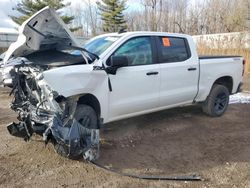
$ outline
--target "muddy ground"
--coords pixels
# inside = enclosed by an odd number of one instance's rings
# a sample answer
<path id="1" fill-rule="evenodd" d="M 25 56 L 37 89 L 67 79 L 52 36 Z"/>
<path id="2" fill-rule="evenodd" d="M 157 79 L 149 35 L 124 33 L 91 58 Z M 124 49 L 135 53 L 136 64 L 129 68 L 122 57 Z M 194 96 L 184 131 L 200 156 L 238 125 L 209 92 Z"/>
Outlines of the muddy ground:
<path id="1" fill-rule="evenodd" d="M 161 112 L 138 117 L 127 120 L 109 124 L 101 131 L 101 157 L 97 162 L 108 167 L 124 172 L 138 174 L 169 175 L 187 175 L 194 174 L 201 175 L 205 180 L 201 182 L 152 181 L 140 180 L 122 176 L 99 169 L 83 161 L 76 161 L 64 158 L 56 154 L 53 149 L 52 145 L 45 146 L 40 137 L 36 136 L 29 142 L 25 142 L 21 139 L 10 136 L 7 132 L 6 125 L 15 119 L 16 115 L 7 108 L 10 100 L 8 96 L 8 90 L 1 88 L 0 91 L 0 187 L 103 187 L 112 188 L 117 187 L 134 188 L 155 187 L 220 187 L 250 187 L 250 104 L 244 104 L 230 105 L 228 110 L 225 115 L 219 118 L 211 118 L 204 115 L 199 107 L 193 106 L 168 110 Z M 246 90 L 249 90 L 250 83 L 248 78 Z"/>

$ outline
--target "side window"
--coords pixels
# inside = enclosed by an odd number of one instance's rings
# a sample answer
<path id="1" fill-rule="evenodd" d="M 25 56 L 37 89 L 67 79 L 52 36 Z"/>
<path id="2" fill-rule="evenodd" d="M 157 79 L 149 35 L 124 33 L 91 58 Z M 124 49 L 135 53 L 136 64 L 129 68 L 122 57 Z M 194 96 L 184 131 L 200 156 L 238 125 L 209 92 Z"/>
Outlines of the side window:
<path id="1" fill-rule="evenodd" d="M 160 63 L 177 62 L 185 61 L 186 60 L 190 58 L 190 53 L 188 45 L 186 41 L 187 40 L 183 38 L 171 37 L 157 37 L 159 50 L 159 59 Z"/>
<path id="2" fill-rule="evenodd" d="M 138 38 L 133 38 L 127 41 L 121 46 L 119 47 L 113 55 L 118 56 L 127 56 L 129 63 L 129 65 L 140 65 L 151 64 L 153 63 L 152 58 L 151 37 L 136 37 Z"/>

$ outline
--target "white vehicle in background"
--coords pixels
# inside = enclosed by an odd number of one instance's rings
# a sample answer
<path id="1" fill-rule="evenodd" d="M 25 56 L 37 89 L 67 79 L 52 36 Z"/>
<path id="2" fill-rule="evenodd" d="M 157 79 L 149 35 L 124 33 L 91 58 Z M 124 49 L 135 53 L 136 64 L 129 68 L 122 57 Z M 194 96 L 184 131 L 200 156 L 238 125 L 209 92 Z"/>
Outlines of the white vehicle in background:
<path id="1" fill-rule="evenodd" d="M 8 126 L 9 132 L 13 135 L 29 139 L 34 132 L 43 135 L 45 143 L 51 140 L 59 154 L 69 157 L 83 155 L 85 159 L 92 160 L 98 158 L 99 138 L 99 130 L 102 125 L 114 121 L 184 105 L 201 104 L 204 112 L 213 117 L 221 116 L 226 110 L 229 100 L 229 95 L 237 92 L 241 85 L 244 67 L 243 57 L 237 56 L 218 56 L 198 57 L 192 37 L 187 35 L 158 32 L 130 32 L 106 34 L 94 38 L 87 43 L 84 49 L 80 48 L 73 36 L 53 10 L 47 7 L 37 13 L 22 25 L 17 42 L 11 45 L 6 54 L 4 61 L 6 65 L 15 66 L 11 74 L 13 81 L 13 92 L 14 98 L 11 108 L 19 113 L 19 123 L 13 123 Z M 77 50 L 72 53 L 72 49 Z"/>
<path id="2" fill-rule="evenodd" d="M 9 66 L 5 67 L 4 66 L 3 60 L 5 55 L 5 52 L 1 54 L 0 57 L 0 85 L 2 85 L 12 87 L 12 81 L 10 73 L 11 69 L 13 69 L 13 66 Z"/>

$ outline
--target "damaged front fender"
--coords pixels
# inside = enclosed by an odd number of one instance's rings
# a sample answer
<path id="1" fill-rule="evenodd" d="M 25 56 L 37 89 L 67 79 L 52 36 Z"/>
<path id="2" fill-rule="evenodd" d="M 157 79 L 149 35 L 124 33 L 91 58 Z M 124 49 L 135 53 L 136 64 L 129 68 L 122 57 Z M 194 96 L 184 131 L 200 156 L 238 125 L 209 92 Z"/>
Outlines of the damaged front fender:
<path id="1" fill-rule="evenodd" d="M 23 137 L 26 141 L 29 140 L 33 133 L 43 135 L 43 139 L 46 144 L 50 141 L 53 143 L 57 152 L 65 157 L 74 158 L 81 156 L 88 160 L 94 160 L 98 158 L 99 154 L 99 127 L 100 122 L 96 114 L 91 107 L 83 106 L 82 107 L 85 113 L 81 114 L 77 113 L 78 107 L 78 97 L 71 97 L 67 98 L 61 97 L 61 101 L 57 99 L 60 97 L 56 91 L 53 91 L 43 78 L 42 72 L 41 68 L 22 65 L 14 68 L 11 73 L 13 80 L 13 89 L 11 93 L 15 96 L 10 107 L 18 113 L 18 117 L 19 123 L 12 123 L 7 127 L 9 132 L 14 136 Z"/>

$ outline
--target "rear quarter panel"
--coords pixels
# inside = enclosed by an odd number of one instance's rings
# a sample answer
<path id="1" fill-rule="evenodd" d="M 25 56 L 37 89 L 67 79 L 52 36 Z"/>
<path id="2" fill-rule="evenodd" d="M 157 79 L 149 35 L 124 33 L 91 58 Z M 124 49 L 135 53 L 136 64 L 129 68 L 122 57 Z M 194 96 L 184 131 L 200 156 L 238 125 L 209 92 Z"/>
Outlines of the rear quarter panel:
<path id="1" fill-rule="evenodd" d="M 236 93 L 238 86 L 242 80 L 243 79 L 242 75 L 243 67 L 242 63 L 243 59 L 242 57 L 235 57 L 233 58 L 225 58 L 205 59 L 200 59 L 200 73 L 199 92 L 196 101 L 204 101 L 207 97 L 215 81 L 220 78 L 225 76 L 229 76 L 232 77 L 233 81 L 233 86 L 232 93 Z"/>

